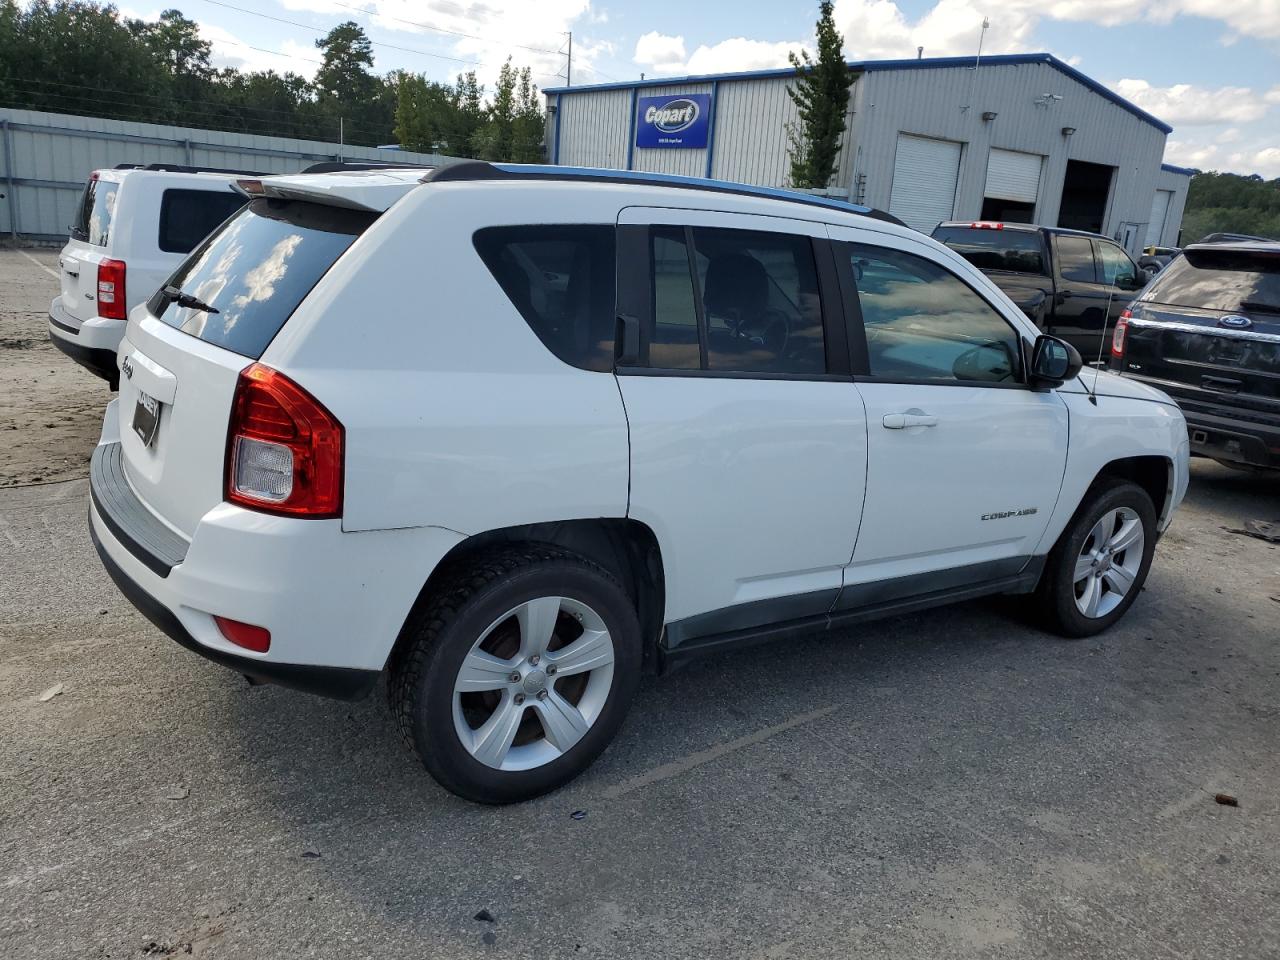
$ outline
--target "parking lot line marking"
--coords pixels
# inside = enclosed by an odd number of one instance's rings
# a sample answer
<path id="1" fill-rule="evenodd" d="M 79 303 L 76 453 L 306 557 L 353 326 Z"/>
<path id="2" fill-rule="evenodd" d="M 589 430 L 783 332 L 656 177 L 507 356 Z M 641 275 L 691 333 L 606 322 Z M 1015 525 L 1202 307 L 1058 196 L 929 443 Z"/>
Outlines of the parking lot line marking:
<path id="1" fill-rule="evenodd" d="M 59 274 L 55 271 L 42 263 L 23 250 L 16 251 L 56 280 L 60 279 Z"/>
<path id="2" fill-rule="evenodd" d="M 778 734 L 824 717 L 835 711 L 835 705 L 799 715 L 781 723 L 759 730 L 754 733 L 696 752 L 678 760 L 661 765 L 602 792 L 601 796 L 606 799 L 616 799 L 639 789 L 684 773 L 748 746 L 760 743 Z"/>

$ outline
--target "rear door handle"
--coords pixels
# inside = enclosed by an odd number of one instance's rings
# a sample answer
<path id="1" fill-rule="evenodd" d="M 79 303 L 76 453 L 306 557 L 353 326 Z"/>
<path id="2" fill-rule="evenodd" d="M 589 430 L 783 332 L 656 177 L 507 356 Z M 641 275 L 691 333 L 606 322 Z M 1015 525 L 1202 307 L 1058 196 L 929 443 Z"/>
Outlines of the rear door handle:
<path id="1" fill-rule="evenodd" d="M 917 413 L 904 412 L 883 415 L 882 424 L 887 429 L 905 429 L 911 427 L 935 427 L 939 421 L 936 416 Z"/>

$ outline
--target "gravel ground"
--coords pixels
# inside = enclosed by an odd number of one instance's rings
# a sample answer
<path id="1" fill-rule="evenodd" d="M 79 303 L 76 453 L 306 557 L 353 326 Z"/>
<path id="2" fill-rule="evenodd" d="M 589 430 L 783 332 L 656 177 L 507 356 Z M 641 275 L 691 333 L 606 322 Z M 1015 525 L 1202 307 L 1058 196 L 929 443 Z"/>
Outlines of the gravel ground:
<path id="1" fill-rule="evenodd" d="M 89 457 L 99 435 L 103 408 L 111 396 L 106 382 L 73 363 L 48 341 L 48 303 L 58 292 L 58 253 L 48 249 L 16 250 L 0 248 L 0 382 L 0 487 L 68 479 L 85 476 Z"/>
<path id="2" fill-rule="evenodd" d="M 703 661 L 665 678 L 648 678 L 619 739 L 587 775 L 555 795 L 501 810 L 466 804 L 441 791 L 398 744 L 380 694 L 355 706 L 254 686 L 185 652 L 148 625 L 114 590 L 88 544 L 84 480 L 0 490 L 0 956 L 8 958 L 245 957 L 972 958 L 1280 957 L 1280 626 L 1280 548 L 1225 531 L 1248 518 L 1280 520 L 1280 483 L 1197 461 L 1189 500 L 1159 547 L 1147 590 L 1120 626 L 1101 638 L 1069 643 L 1028 628 L 1001 602 L 972 603 Z M 0 447 L 0 474 L 14 482 L 39 450 L 73 474 L 93 441 L 105 388 L 89 382 L 62 447 L 28 443 L 36 411 L 85 378 L 52 353 L 29 391 L 5 393 L 4 422 L 25 425 Z M 7 281 L 0 310 L 29 341 L 42 337 L 40 272 L 32 265 L 32 300 L 13 306 Z M 0 353 L 4 389 L 29 361 L 26 348 Z M 1218 792 L 1238 797 L 1238 807 L 1215 803 Z"/>

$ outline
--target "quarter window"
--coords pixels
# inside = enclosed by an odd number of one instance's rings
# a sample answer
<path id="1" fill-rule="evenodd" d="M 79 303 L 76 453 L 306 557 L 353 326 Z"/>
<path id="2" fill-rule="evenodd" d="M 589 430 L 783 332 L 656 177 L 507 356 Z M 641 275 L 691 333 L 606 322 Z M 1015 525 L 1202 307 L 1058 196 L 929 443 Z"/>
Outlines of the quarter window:
<path id="1" fill-rule="evenodd" d="M 98 179 L 96 174 L 87 183 L 77 214 L 76 222 L 71 226 L 71 235 L 75 238 L 97 246 L 104 246 L 108 243 L 120 183 Z"/>
<path id="2" fill-rule="evenodd" d="M 938 264 L 921 257 L 891 249 L 851 243 L 847 245 L 867 340 L 870 375 L 879 379 L 991 383 L 1020 382 L 1020 341 L 1016 331 L 997 311 L 965 283 Z"/>
<path id="3" fill-rule="evenodd" d="M 700 368 L 708 370 L 820 376 L 827 372 L 821 303 L 812 242 L 807 236 L 716 228 L 663 228 L 652 230 L 654 317 L 649 349 L 649 365 L 656 368 Z"/>
<path id="4" fill-rule="evenodd" d="M 613 225 L 530 225 L 484 228 L 474 235 L 474 246 L 508 298 L 544 345 L 564 362 L 583 369 L 605 371 L 613 369 L 615 333 L 615 242 Z"/>
<path id="5" fill-rule="evenodd" d="M 1056 246 L 1059 274 L 1065 280 L 1093 283 L 1097 281 L 1092 242 L 1088 238 L 1059 235 L 1056 241 Z"/>
<path id="6" fill-rule="evenodd" d="M 246 198 L 228 188 L 224 191 L 171 189 L 164 190 L 161 203 L 158 244 L 162 251 L 174 253 L 189 253 L 211 232 L 246 203 Z"/>

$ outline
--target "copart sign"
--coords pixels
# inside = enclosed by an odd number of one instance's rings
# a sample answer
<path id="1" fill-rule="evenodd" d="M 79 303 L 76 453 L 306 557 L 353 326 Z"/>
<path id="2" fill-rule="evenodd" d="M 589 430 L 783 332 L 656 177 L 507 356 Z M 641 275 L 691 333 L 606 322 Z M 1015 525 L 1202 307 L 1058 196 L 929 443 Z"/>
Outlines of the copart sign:
<path id="1" fill-rule="evenodd" d="M 637 102 L 636 133 L 635 147 L 643 148 L 703 148 L 707 146 L 712 97 L 708 94 L 675 95 L 659 97 L 640 97 Z"/>

